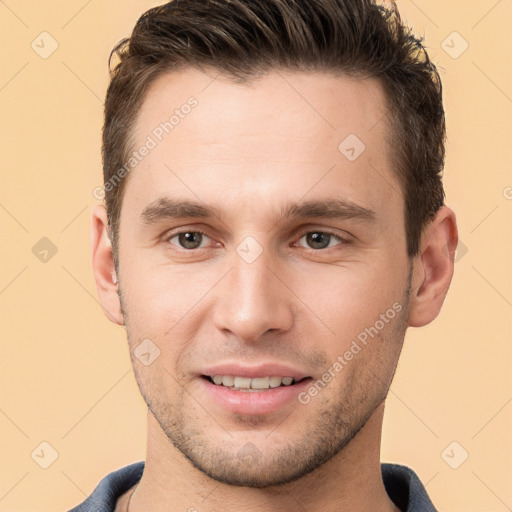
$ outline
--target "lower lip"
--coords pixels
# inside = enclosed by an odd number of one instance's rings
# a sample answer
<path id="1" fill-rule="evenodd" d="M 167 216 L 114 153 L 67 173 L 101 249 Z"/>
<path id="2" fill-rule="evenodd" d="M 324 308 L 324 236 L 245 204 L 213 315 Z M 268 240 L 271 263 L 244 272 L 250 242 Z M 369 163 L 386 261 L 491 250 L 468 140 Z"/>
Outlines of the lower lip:
<path id="1" fill-rule="evenodd" d="M 261 391 L 239 391 L 223 386 L 214 384 L 205 378 L 201 378 L 200 381 L 206 392 L 214 401 L 224 409 L 237 414 L 256 415 L 267 414 L 276 411 L 293 402 L 298 402 L 298 396 L 306 387 L 310 385 L 311 378 L 307 378 L 295 384 L 287 386 L 282 386 Z"/>

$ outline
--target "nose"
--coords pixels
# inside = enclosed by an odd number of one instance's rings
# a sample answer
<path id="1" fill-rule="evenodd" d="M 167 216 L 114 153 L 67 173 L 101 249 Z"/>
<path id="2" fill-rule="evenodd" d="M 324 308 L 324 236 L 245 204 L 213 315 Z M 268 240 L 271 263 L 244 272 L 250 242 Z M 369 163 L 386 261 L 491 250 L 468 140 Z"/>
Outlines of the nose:
<path id="1" fill-rule="evenodd" d="M 291 328 L 293 322 L 292 293 L 283 283 L 283 277 L 270 259 L 264 252 L 250 264 L 237 254 L 233 255 L 231 269 L 222 281 L 222 286 L 217 289 L 218 296 L 215 305 L 214 320 L 216 328 L 231 333 L 241 340 L 248 342 L 254 342 L 260 340 L 267 331 L 273 330 L 275 335 Z"/>

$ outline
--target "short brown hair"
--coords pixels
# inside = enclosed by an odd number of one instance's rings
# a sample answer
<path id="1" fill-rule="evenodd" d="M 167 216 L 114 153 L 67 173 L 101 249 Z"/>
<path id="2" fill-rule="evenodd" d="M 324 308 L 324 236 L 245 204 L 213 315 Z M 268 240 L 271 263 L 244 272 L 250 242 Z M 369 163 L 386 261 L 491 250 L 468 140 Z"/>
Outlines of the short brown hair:
<path id="1" fill-rule="evenodd" d="M 442 172 L 444 162 L 445 124 L 440 76 L 421 42 L 402 22 L 394 1 L 387 7 L 377 4 L 375 0 L 175 0 L 146 11 L 137 22 L 130 37 L 119 42 L 110 54 L 109 67 L 113 56 L 117 55 L 121 61 L 111 70 L 111 78 L 106 97 L 102 149 L 104 181 L 110 183 L 118 170 L 125 165 L 129 157 L 133 124 L 149 86 L 162 74 L 189 66 L 201 69 L 206 67 L 217 69 L 236 83 L 243 83 L 275 69 L 295 71 L 317 71 L 363 78 L 376 76 L 384 86 L 388 102 L 391 157 L 404 200 L 404 219 L 408 257 L 418 255 L 420 238 L 424 228 L 444 203 Z M 118 237 L 120 213 L 126 178 L 104 192 L 116 271 L 118 263 Z"/>

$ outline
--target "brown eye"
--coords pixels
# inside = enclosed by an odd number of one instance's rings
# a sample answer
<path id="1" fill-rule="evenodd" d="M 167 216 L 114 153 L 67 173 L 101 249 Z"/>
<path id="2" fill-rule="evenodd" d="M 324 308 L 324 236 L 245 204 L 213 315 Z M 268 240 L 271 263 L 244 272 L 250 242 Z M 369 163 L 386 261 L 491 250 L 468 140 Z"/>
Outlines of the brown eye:
<path id="1" fill-rule="evenodd" d="M 331 248 L 335 245 L 341 245 L 344 243 L 348 243 L 348 241 L 333 233 L 326 232 L 322 231 L 311 231 L 304 234 L 301 238 L 301 241 L 304 237 L 308 248 L 319 250 Z M 337 241 L 342 243 L 340 244 L 331 244 L 332 240 Z"/>
<path id="2" fill-rule="evenodd" d="M 197 231 L 186 231 L 177 233 L 168 238 L 168 241 L 173 245 L 177 245 L 174 243 L 170 241 L 177 238 L 179 247 L 185 249 L 191 250 L 200 248 L 201 243 L 206 236 L 204 233 Z"/>
<path id="3" fill-rule="evenodd" d="M 307 242 L 312 248 L 319 249 L 323 249 L 328 247 L 331 237 L 331 235 L 327 233 L 317 232 L 313 232 L 306 234 L 306 238 Z"/>

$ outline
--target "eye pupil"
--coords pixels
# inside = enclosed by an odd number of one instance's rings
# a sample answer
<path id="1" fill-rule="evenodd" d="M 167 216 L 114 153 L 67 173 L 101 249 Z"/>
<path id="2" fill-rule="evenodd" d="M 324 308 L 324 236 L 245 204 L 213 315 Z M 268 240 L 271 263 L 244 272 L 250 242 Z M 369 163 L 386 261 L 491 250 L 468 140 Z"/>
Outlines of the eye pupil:
<path id="1" fill-rule="evenodd" d="M 197 232 L 185 232 L 179 234 L 179 243 L 185 248 L 190 249 L 194 249 L 200 246 L 201 241 L 202 237 L 202 234 Z"/>
<path id="2" fill-rule="evenodd" d="M 317 232 L 307 233 L 307 238 L 308 244 L 317 249 L 321 249 L 327 247 L 329 243 L 331 234 L 325 233 Z"/>

